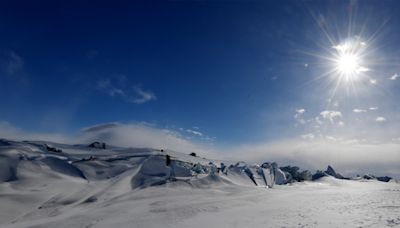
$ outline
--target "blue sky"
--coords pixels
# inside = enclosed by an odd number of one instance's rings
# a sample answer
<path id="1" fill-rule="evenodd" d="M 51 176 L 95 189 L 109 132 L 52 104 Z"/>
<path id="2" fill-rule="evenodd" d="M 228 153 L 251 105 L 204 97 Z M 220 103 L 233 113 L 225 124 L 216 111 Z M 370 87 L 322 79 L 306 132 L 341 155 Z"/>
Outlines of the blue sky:
<path id="1" fill-rule="evenodd" d="M 112 123 L 123 125 L 145 127 L 171 133 L 179 139 L 223 148 L 231 146 L 261 145 L 289 140 L 320 140 L 338 142 L 396 143 L 400 140 L 399 125 L 399 86 L 400 34 L 400 3 L 393 1 L 236 1 L 174 1 L 144 3 L 114 1 L 106 3 L 63 1 L 54 2 L 6 1 L 0 6 L 0 95 L 3 99 L 0 108 L 0 122 L 5 126 L 2 137 L 7 137 L 6 131 L 33 134 L 76 135 L 93 126 Z M 356 75 L 346 82 L 337 70 L 336 57 L 346 42 L 357 43 L 362 49 Z"/>

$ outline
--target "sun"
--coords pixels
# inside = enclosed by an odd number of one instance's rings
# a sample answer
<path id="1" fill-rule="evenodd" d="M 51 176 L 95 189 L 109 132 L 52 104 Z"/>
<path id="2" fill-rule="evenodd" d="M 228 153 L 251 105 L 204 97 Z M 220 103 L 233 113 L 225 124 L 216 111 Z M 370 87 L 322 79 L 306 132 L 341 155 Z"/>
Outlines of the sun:
<path id="1" fill-rule="evenodd" d="M 381 49 L 380 44 L 386 21 L 372 25 L 367 23 L 369 19 L 364 22 L 358 21 L 363 17 L 354 17 L 352 9 L 356 8 L 351 8 L 338 18 L 332 14 L 333 17 L 326 17 L 321 13 L 311 11 L 313 17 L 321 32 L 316 34 L 317 41 L 315 44 L 319 47 L 315 50 L 310 49 L 303 52 L 313 57 L 313 62 L 304 65 L 312 75 L 309 83 L 319 81 L 319 84 L 326 89 L 326 93 L 330 96 L 329 100 L 332 101 L 339 98 L 337 97 L 352 96 L 358 97 L 362 92 L 364 94 L 383 87 L 384 81 L 377 78 L 389 73 L 386 72 L 388 67 L 394 68 L 393 60 L 387 61 L 385 49 Z M 371 26 L 377 29 L 371 29 Z"/>
<path id="2" fill-rule="evenodd" d="M 318 80 L 323 78 L 327 79 L 327 87 L 330 87 L 329 91 L 332 99 L 338 94 L 344 91 L 348 95 L 356 95 L 358 91 L 362 91 L 365 86 L 376 85 L 377 81 L 372 75 L 375 71 L 373 67 L 378 65 L 374 51 L 377 50 L 372 48 L 372 38 L 366 39 L 360 35 L 361 36 L 350 36 L 345 38 L 335 39 L 329 36 L 329 43 L 323 44 L 324 52 L 317 54 L 310 53 L 319 59 L 319 66 L 321 66 L 318 77 L 313 78 L 312 81 Z"/>
<path id="3" fill-rule="evenodd" d="M 359 67 L 359 57 L 353 54 L 342 54 L 337 60 L 337 68 L 340 73 L 351 76 L 356 74 Z"/>
<path id="4" fill-rule="evenodd" d="M 335 51 L 331 52 L 332 56 L 330 59 L 333 64 L 334 71 L 333 76 L 338 78 L 341 81 L 346 83 L 353 82 L 359 79 L 363 76 L 363 73 L 370 70 L 365 66 L 365 62 L 363 59 L 363 54 L 366 45 L 365 42 L 361 42 L 357 39 L 348 39 L 347 41 L 332 47 Z"/>

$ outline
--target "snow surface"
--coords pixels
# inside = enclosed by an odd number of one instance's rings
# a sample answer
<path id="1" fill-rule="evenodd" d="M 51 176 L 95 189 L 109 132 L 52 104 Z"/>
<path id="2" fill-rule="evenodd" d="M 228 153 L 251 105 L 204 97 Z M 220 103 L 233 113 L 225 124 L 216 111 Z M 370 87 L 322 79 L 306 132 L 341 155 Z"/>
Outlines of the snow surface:
<path id="1" fill-rule="evenodd" d="M 111 147 L 106 149 L 90 148 L 84 145 L 66 145 L 47 142 L 19 142 L 0 140 L 0 227 L 203 227 L 375 227 L 400 227 L 400 185 L 393 181 L 387 183 L 374 180 L 342 180 L 327 176 L 313 182 L 304 182 L 285 185 L 274 185 L 271 181 L 282 182 L 282 177 L 276 178 L 271 174 L 273 170 L 255 165 L 250 167 L 245 163 L 229 163 L 225 161 L 227 174 L 218 171 L 221 162 L 210 160 L 172 151 L 163 151 L 146 148 L 125 148 Z M 166 166 L 166 154 L 171 155 L 171 164 Z M 48 150 L 46 146 L 62 150 L 57 152 Z M 276 175 L 281 175 L 280 170 L 275 170 Z"/>

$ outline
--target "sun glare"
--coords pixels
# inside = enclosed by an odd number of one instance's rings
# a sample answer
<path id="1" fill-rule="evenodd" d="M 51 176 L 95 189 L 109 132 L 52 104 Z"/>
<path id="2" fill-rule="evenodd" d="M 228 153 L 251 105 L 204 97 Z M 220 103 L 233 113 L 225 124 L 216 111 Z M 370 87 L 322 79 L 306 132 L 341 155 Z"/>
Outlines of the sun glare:
<path id="1" fill-rule="evenodd" d="M 362 77 L 364 73 L 370 70 L 366 67 L 362 57 L 363 52 L 366 46 L 366 42 L 360 42 L 358 39 L 354 40 L 349 39 L 344 43 L 331 47 L 336 50 L 332 52 L 332 57 L 331 59 L 334 65 L 334 71 L 333 75 L 339 79 L 339 81 L 347 83 L 352 83 Z"/>
<path id="2" fill-rule="evenodd" d="M 357 70 L 359 67 L 359 61 L 357 56 L 352 54 L 344 54 L 340 56 L 339 57 L 337 61 L 337 67 L 339 72 L 346 75 L 353 75 L 357 74 Z"/>
<path id="3" fill-rule="evenodd" d="M 371 77 L 373 65 L 377 65 L 371 45 L 373 40 L 367 37 L 367 43 L 362 36 L 355 35 L 335 40 L 332 36 L 328 36 L 331 47 L 325 49 L 325 53 L 319 54 L 315 54 L 321 61 L 322 70 L 319 76 L 314 79 L 315 80 L 326 78 L 331 87 L 331 95 L 333 98 L 338 91 L 346 91 L 347 94 L 356 94 L 359 89 L 365 88 L 365 86 L 377 84 L 377 81 Z"/>

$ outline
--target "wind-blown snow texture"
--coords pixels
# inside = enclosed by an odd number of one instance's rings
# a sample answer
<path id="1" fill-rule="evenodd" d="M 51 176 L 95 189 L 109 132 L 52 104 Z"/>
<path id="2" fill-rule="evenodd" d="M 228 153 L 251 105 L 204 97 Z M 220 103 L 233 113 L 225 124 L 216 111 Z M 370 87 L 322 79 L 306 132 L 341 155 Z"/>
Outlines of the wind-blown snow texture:
<path id="1" fill-rule="evenodd" d="M 257 227 L 389 227 L 400 226 L 400 185 L 393 181 L 387 183 L 374 180 L 348 180 L 338 179 L 328 175 L 313 182 L 309 181 L 287 185 L 279 185 L 288 181 L 284 171 L 279 169 L 275 163 L 266 163 L 250 166 L 243 162 L 214 161 L 181 153 L 144 148 L 122 148 L 105 146 L 67 145 L 44 142 L 20 142 L 0 140 L 0 227 Z"/>

